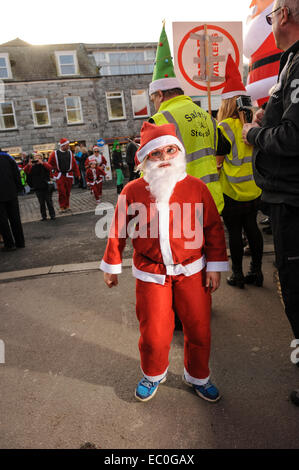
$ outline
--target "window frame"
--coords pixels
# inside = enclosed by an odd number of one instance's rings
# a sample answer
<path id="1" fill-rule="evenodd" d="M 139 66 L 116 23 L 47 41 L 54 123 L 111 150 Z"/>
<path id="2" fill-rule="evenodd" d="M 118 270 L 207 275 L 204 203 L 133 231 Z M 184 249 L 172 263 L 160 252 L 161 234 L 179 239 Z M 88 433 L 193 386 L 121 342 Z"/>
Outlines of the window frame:
<path id="1" fill-rule="evenodd" d="M 65 113 L 66 113 L 67 125 L 74 125 L 83 124 L 84 122 L 83 112 L 82 107 L 81 97 L 76 95 L 77 96 L 70 95 L 64 97 Z M 81 121 L 75 122 L 69 122 L 68 115 L 68 110 L 67 106 L 66 101 L 69 98 L 77 98 L 79 101 L 79 108 L 72 108 L 75 110 L 80 109 L 81 119 Z"/>
<path id="2" fill-rule="evenodd" d="M 51 118 L 49 110 L 48 99 L 43 97 L 41 98 L 37 98 L 31 99 L 31 106 L 33 121 L 34 127 L 36 128 L 51 127 Z M 41 101 L 39 100 L 44 100 L 46 101 L 46 105 L 48 117 L 48 121 L 50 121 L 46 124 L 40 125 L 36 123 L 35 117 L 35 113 L 36 114 L 44 112 L 43 113 L 46 111 L 35 111 L 34 108 L 33 103 L 36 101 Z"/>
<path id="3" fill-rule="evenodd" d="M 133 114 L 133 118 L 136 119 L 143 119 L 149 117 L 151 114 L 150 110 L 149 97 L 148 89 L 130 89 L 131 99 L 132 108 Z M 133 92 L 135 91 L 143 91 L 145 96 L 146 101 L 147 113 L 146 115 L 140 115 L 136 116 L 134 112 L 133 97 L 132 91 Z"/>
<path id="4" fill-rule="evenodd" d="M 123 90 L 119 91 L 120 90 L 110 90 L 105 92 L 106 100 L 106 104 L 108 116 L 109 121 L 114 121 L 125 120 L 127 119 L 126 114 L 126 109 L 125 105 L 124 94 Z M 122 102 L 123 113 L 123 117 L 115 117 L 117 118 L 111 117 L 110 112 L 111 109 L 108 104 L 110 100 L 117 99 L 118 99 L 121 98 Z M 109 97 L 108 94 L 110 93 L 119 93 L 120 96 L 115 96 Z"/>
<path id="5" fill-rule="evenodd" d="M 55 51 L 56 62 L 57 64 L 58 75 L 64 77 L 71 76 L 75 76 L 79 75 L 79 69 L 77 55 L 77 51 L 75 50 L 71 50 L 73 51 Z M 61 64 L 60 61 L 60 57 L 63 56 L 69 56 L 73 56 L 75 69 L 75 73 L 67 73 L 69 74 L 62 73 L 61 66 L 67 64 Z"/>
<path id="6" fill-rule="evenodd" d="M 0 109 L 1 111 L 0 115 L 2 116 L 13 115 L 15 124 L 15 127 L 11 128 L 1 128 L 0 126 L 0 132 L 5 132 L 14 130 L 18 129 L 17 121 L 16 116 L 14 104 L 14 102 L 12 101 L 6 100 L 8 101 L 1 101 L 0 104 Z M 11 103 L 13 112 L 12 114 L 2 114 L 1 105 L 5 103 Z"/>
<path id="7" fill-rule="evenodd" d="M 4 58 L 6 63 L 6 68 L 8 76 L 6 77 L 0 77 L 0 80 L 5 80 L 12 79 L 12 75 L 11 66 L 9 58 L 9 53 L 4 53 L 0 52 L 0 58 Z M 5 67 L 0 67 L 3 68 Z"/>

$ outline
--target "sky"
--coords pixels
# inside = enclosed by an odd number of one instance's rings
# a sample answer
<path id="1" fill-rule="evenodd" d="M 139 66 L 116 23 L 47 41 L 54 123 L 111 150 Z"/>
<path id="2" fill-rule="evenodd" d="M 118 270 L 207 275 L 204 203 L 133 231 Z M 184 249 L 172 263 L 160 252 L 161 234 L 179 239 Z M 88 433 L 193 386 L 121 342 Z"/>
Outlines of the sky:
<path id="1" fill-rule="evenodd" d="M 252 0 L 183 0 L 153 0 L 147 4 L 139 0 L 52 0 L 45 2 L 38 0 L 2 0 L 1 13 L 0 45 L 17 37 L 31 44 L 95 43 L 158 42 L 162 26 L 162 20 L 166 19 L 166 30 L 170 44 L 172 44 L 172 22 L 185 21 L 195 22 L 214 21 L 243 21 L 244 25 L 250 12 L 249 6 Z"/>

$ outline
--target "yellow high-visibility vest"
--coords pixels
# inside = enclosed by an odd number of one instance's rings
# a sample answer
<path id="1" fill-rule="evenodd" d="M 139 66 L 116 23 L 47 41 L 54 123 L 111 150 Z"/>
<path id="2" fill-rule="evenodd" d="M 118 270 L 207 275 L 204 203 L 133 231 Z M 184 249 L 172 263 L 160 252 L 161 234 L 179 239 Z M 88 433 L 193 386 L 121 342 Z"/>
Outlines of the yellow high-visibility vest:
<path id="1" fill-rule="evenodd" d="M 242 132 L 243 126 L 239 118 L 228 118 L 219 123 L 219 127 L 224 136 L 231 144 L 231 150 L 230 154 L 226 155 L 223 164 L 220 175 L 220 180 L 222 188 L 224 194 L 237 201 L 248 201 L 256 199 L 260 196 L 262 191 L 256 184 L 253 177 L 252 160 L 253 147 L 244 143 L 242 139 Z"/>
<path id="2" fill-rule="evenodd" d="M 158 125 L 172 123 L 176 126 L 177 136 L 183 143 L 186 151 L 187 164 L 186 169 L 187 173 L 202 180 L 208 187 L 213 197 L 219 213 L 222 212 L 224 205 L 223 195 L 217 169 L 217 164 L 215 156 L 218 142 L 217 123 L 208 113 L 194 103 L 189 96 L 181 95 L 173 98 L 162 103 L 158 112 L 151 119 Z"/>

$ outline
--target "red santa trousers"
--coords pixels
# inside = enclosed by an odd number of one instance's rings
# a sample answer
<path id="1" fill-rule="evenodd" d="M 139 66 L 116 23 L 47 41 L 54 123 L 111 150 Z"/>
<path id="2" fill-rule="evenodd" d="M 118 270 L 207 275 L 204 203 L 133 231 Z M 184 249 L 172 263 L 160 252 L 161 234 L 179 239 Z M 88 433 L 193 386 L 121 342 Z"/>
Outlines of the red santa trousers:
<path id="1" fill-rule="evenodd" d="M 70 195 L 73 182 L 73 177 L 67 177 L 63 175 L 61 175 L 59 179 L 56 180 L 57 187 L 58 193 L 58 199 L 60 208 L 63 209 L 69 208 L 70 202 Z"/>
<path id="2" fill-rule="evenodd" d="M 98 182 L 100 183 L 95 183 L 92 187 L 91 185 L 91 189 L 95 197 L 96 201 L 100 200 L 100 199 L 102 195 L 102 182 Z"/>
<path id="3" fill-rule="evenodd" d="M 150 380 L 154 381 L 161 380 L 166 374 L 169 363 L 168 357 L 174 329 L 174 307 L 183 325 L 184 339 L 184 358 L 185 374 L 192 383 L 200 385 L 206 383 L 210 375 L 209 366 L 210 347 L 211 339 L 210 327 L 211 295 L 209 290 L 205 286 L 205 270 L 188 277 L 183 275 L 175 276 L 166 276 L 166 281 L 164 285 L 136 280 L 136 311 L 140 326 L 140 334 L 139 346 L 141 361 L 141 368 L 145 376 Z"/>

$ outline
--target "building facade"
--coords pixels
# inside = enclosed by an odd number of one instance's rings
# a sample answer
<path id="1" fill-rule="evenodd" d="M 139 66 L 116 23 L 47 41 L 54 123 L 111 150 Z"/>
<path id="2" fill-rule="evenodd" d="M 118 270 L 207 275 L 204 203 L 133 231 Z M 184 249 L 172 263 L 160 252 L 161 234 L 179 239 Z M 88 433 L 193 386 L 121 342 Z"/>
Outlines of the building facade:
<path id="1" fill-rule="evenodd" d="M 112 144 L 115 139 L 124 144 L 129 136 L 139 134 L 142 123 L 154 112 L 149 100 L 148 89 L 152 76 L 156 44 L 76 44 L 33 46 L 17 39 L 0 46 L 0 148 L 7 149 L 13 154 L 30 153 L 35 149 L 47 154 L 56 147 L 61 137 L 66 137 L 73 143 L 80 142 L 90 148 L 99 139 L 104 139 L 106 143 Z"/>

